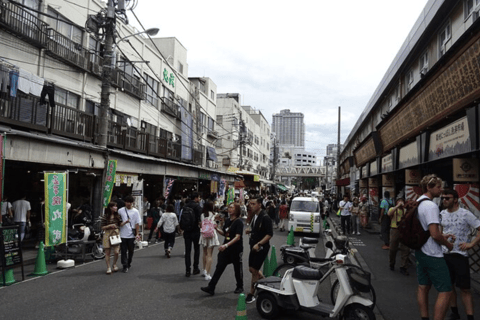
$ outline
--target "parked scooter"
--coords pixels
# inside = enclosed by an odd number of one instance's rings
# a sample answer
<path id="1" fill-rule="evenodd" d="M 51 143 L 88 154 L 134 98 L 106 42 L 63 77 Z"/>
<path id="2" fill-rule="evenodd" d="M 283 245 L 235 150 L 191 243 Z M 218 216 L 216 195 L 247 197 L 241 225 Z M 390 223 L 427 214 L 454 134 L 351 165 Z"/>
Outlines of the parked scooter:
<path id="1" fill-rule="evenodd" d="M 101 232 L 95 232 L 93 225 L 90 220 L 86 220 L 85 223 L 81 223 L 72 225 L 72 228 L 68 228 L 67 255 L 73 256 L 82 255 L 82 246 L 85 246 L 85 253 L 91 255 L 95 260 L 99 259 L 103 259 L 105 255 L 102 244 L 102 236 Z M 61 256 L 65 254 L 65 244 L 61 244 L 63 245 L 56 246 L 56 255 Z"/>
<path id="2" fill-rule="evenodd" d="M 257 281 L 255 286 L 256 304 L 257 310 L 263 318 L 271 319 L 276 317 L 281 309 L 290 310 L 300 310 L 331 318 L 340 316 L 347 320 L 375 320 L 375 316 L 371 308 L 374 302 L 355 293 L 359 291 L 369 291 L 371 286 L 369 273 L 355 265 L 345 264 L 346 254 L 337 254 L 330 258 L 331 268 L 324 274 L 318 269 L 311 268 L 301 265 L 287 271 L 282 278 L 273 276 Z M 318 291 L 321 283 L 327 279 L 334 272 L 339 282 L 339 286 L 334 304 L 330 304 L 319 301 L 318 296 Z"/>

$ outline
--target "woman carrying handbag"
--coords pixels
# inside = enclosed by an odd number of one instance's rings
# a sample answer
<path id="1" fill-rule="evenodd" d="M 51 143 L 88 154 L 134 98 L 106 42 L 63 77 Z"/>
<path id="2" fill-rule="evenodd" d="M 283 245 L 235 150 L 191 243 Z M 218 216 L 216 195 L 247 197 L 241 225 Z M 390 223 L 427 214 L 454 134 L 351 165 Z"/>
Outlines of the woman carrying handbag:
<path id="1" fill-rule="evenodd" d="M 107 269 L 106 274 L 111 274 L 112 270 L 110 266 L 110 261 L 111 251 L 113 248 L 114 257 L 113 268 L 113 272 L 117 272 L 118 268 L 116 265 L 119 255 L 121 239 L 120 238 L 120 233 L 119 229 L 121 224 L 121 220 L 120 216 L 117 211 L 117 202 L 110 202 L 105 210 L 105 214 L 101 218 L 101 228 L 104 232 L 103 237 L 103 247 L 105 250 L 105 260 L 107 265 Z"/>

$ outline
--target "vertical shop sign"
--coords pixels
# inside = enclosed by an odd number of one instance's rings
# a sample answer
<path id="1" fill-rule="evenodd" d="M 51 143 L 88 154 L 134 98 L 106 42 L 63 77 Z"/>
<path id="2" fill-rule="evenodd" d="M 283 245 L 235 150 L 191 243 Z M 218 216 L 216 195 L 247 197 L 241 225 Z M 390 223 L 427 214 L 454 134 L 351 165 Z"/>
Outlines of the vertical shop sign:
<path id="1" fill-rule="evenodd" d="M 169 199 L 168 198 L 173 188 L 173 186 L 175 179 L 170 178 L 166 178 L 165 181 L 165 188 L 164 195 L 165 199 Z"/>
<path id="2" fill-rule="evenodd" d="M 225 179 L 221 179 L 220 181 L 220 185 L 219 189 L 218 194 L 219 197 L 223 197 L 225 195 L 225 191 L 226 181 Z"/>
<path id="3" fill-rule="evenodd" d="M 227 196 L 227 206 L 232 203 L 234 202 L 234 188 L 232 187 L 228 189 Z"/>
<path id="4" fill-rule="evenodd" d="M 66 185 L 67 173 L 48 173 L 44 172 L 45 190 L 45 227 L 46 231 L 45 246 L 54 246 L 66 242 L 66 214 L 67 194 Z"/>
<path id="5" fill-rule="evenodd" d="M 115 181 L 116 170 L 117 164 L 117 160 L 109 160 L 108 165 L 108 169 L 106 173 L 105 185 L 103 195 L 103 206 L 105 209 L 110 201 Z"/>

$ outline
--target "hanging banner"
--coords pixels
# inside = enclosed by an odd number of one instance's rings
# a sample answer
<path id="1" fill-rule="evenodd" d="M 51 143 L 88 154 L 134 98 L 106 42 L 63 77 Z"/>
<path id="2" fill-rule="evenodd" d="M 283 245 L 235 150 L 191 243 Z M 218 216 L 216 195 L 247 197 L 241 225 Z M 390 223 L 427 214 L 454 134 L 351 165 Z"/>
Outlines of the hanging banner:
<path id="1" fill-rule="evenodd" d="M 480 188 L 479 184 L 454 184 L 454 188 L 458 193 L 460 206 L 470 211 L 478 218 L 480 217 Z"/>
<path id="2" fill-rule="evenodd" d="M 54 246 L 59 244 L 66 243 L 66 227 L 67 211 L 66 207 L 67 203 L 66 192 L 66 185 L 67 173 L 44 173 L 45 197 L 45 246 Z"/>
<path id="3" fill-rule="evenodd" d="M 230 204 L 234 202 L 234 190 L 236 190 L 232 187 L 228 189 L 227 196 L 227 207 Z"/>
<path id="4" fill-rule="evenodd" d="M 105 185 L 103 195 L 103 206 L 105 209 L 110 201 L 115 181 L 116 170 L 117 164 L 117 160 L 109 160 L 108 165 L 108 169 L 106 173 Z"/>
<path id="5" fill-rule="evenodd" d="M 164 195 L 165 199 L 169 199 L 168 198 L 173 188 L 174 183 L 175 179 L 171 178 L 167 178 L 164 180 L 165 184 L 164 190 Z"/>
<path id="6" fill-rule="evenodd" d="M 218 194 L 219 197 L 223 197 L 225 195 L 225 191 L 226 181 L 225 179 L 221 179 L 220 182 L 220 184 Z"/>
<path id="7" fill-rule="evenodd" d="M 219 182 L 215 181 L 212 180 L 210 184 L 211 188 L 210 192 L 213 194 L 215 193 L 216 194 L 218 190 L 218 183 Z"/>

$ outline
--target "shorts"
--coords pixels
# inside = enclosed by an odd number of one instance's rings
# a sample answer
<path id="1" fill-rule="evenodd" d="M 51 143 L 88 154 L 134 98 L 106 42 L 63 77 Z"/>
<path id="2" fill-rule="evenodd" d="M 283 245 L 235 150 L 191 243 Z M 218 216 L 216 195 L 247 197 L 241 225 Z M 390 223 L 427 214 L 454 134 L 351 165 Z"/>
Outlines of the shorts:
<path id="1" fill-rule="evenodd" d="M 260 270 L 263 263 L 268 255 L 270 245 L 264 245 L 262 249 L 258 252 L 252 250 L 252 245 L 250 249 L 249 260 L 249 267 L 251 267 L 256 270 Z"/>
<path id="2" fill-rule="evenodd" d="M 425 254 L 420 250 L 416 250 L 415 255 L 417 262 L 416 261 L 417 278 L 419 285 L 429 286 L 433 284 L 433 285 L 438 292 L 448 292 L 452 291 L 451 279 L 447 265 L 444 258 L 434 257 L 429 256 Z"/>
<path id="3" fill-rule="evenodd" d="M 445 254 L 444 257 L 449 270 L 452 284 L 455 284 L 457 288 L 464 289 L 470 289 L 470 269 L 469 262 L 469 258 L 457 253 L 453 253 L 451 254 Z"/>

